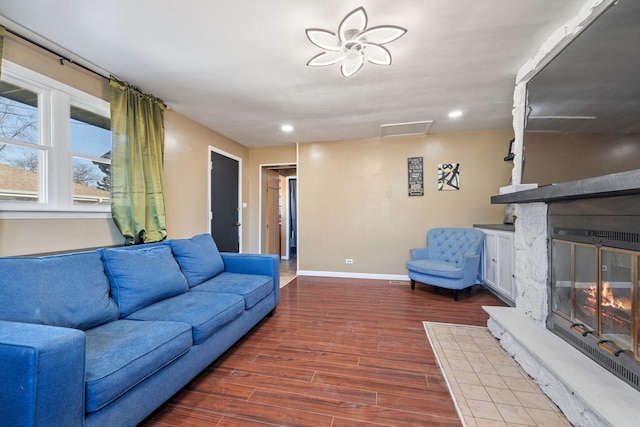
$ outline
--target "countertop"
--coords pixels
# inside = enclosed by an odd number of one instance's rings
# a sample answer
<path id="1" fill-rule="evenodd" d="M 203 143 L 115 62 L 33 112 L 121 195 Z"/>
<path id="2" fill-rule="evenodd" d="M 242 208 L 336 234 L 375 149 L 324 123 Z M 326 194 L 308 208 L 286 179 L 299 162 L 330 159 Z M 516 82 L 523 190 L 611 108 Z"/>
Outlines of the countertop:
<path id="1" fill-rule="evenodd" d="M 473 227 L 476 228 L 488 229 L 492 230 L 503 231 L 514 232 L 515 228 L 514 224 L 474 224 Z"/>

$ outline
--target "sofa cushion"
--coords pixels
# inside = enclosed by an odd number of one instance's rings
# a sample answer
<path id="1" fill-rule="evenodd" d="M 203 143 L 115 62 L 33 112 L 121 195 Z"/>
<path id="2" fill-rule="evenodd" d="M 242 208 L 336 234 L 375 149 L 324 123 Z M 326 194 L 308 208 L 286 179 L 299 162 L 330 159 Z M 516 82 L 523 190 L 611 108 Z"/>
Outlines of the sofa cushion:
<path id="1" fill-rule="evenodd" d="M 244 298 L 245 304 L 245 308 L 249 309 L 273 292 L 274 285 L 273 280 L 270 276 L 224 272 L 215 277 L 191 289 L 193 292 L 220 292 L 240 295 Z"/>
<path id="2" fill-rule="evenodd" d="M 181 322 L 191 325 L 194 344 L 200 344 L 221 328 L 241 315 L 244 310 L 244 299 L 238 295 L 223 293 L 212 293 L 206 294 L 200 293 L 188 292 L 172 298 L 157 302 L 133 313 L 126 319 L 141 320 L 163 320 Z"/>
<path id="3" fill-rule="evenodd" d="M 173 256 L 170 248 L 163 245 L 155 245 L 148 247 L 132 247 L 100 250 L 103 258 L 105 268 L 111 287 L 112 296 L 120 308 L 121 317 L 125 317 L 136 310 L 163 299 L 171 297 L 188 291 L 188 284 L 177 263 Z"/>
<path id="4" fill-rule="evenodd" d="M 418 273 L 436 275 L 442 277 L 456 279 L 463 277 L 464 270 L 455 263 L 435 260 L 416 260 L 412 261 L 408 261 L 407 266 L 410 270 Z"/>
<path id="5" fill-rule="evenodd" d="M 0 258 L 0 298 L 1 304 L 0 319 L 80 329 L 88 329 L 119 318 L 118 307 L 109 296 L 109 285 L 100 256 L 96 251 L 41 257 L 9 258 Z"/>
<path id="6" fill-rule="evenodd" d="M 86 412 L 93 412 L 102 408 L 188 351 L 192 345 L 190 325 L 174 322 L 143 322 L 128 320 L 118 320 L 86 331 Z"/>
<path id="7" fill-rule="evenodd" d="M 214 240 L 210 234 L 201 234 L 188 239 L 175 239 L 166 241 L 165 244 L 170 245 L 174 255 L 191 288 L 213 277 L 223 271 L 225 266 Z"/>

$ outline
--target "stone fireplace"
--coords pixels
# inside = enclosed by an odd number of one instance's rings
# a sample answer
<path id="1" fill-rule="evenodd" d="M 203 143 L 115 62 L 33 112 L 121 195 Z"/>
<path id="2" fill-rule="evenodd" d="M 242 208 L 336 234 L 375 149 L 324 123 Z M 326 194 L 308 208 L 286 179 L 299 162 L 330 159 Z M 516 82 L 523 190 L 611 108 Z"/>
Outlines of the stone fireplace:
<path id="1" fill-rule="evenodd" d="M 504 347 L 537 382 L 575 425 L 607 426 L 636 425 L 640 415 L 640 393 L 637 389 L 638 347 L 638 263 L 640 244 L 640 170 L 638 170 L 500 195 L 492 198 L 492 203 L 517 203 L 515 237 L 517 294 L 514 308 L 486 307 L 491 317 L 487 325 Z M 617 308 L 607 306 L 608 299 L 619 300 Z"/>
<path id="2" fill-rule="evenodd" d="M 492 204 L 515 204 L 515 307 L 484 307 L 490 316 L 488 327 L 503 347 L 540 386 L 575 426 L 637 426 L 640 419 L 638 376 L 640 329 L 639 253 L 640 217 L 640 170 L 638 166 L 640 135 L 637 114 L 640 109 L 637 79 L 637 20 L 640 10 L 638 1 L 586 0 L 580 12 L 550 36 L 518 71 L 514 93 L 513 116 L 514 140 L 510 148 L 514 164 L 510 186 L 501 188 L 499 195 L 492 197 Z M 535 161 L 534 144 L 542 140 L 553 142 Z M 564 153 L 559 147 L 571 137 L 580 142 Z M 592 135 L 599 143 L 590 149 L 583 143 Z M 623 150 L 615 150 L 613 140 L 627 142 Z M 529 146 L 525 163 L 525 135 Z M 527 171 L 532 175 L 536 179 L 522 176 Z"/>

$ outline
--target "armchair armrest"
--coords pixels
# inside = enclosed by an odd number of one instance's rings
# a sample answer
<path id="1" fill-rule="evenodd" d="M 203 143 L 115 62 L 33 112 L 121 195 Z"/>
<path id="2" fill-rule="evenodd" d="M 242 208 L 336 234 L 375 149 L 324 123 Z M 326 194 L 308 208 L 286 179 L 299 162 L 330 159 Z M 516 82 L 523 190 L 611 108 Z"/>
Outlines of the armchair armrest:
<path id="1" fill-rule="evenodd" d="M 272 277 L 274 284 L 274 290 L 276 297 L 276 304 L 280 303 L 279 302 L 280 274 L 280 259 L 278 255 L 272 254 L 243 254 L 227 252 L 220 253 L 225 266 L 225 271 L 235 273 L 264 275 Z"/>
<path id="2" fill-rule="evenodd" d="M 418 248 L 410 249 L 411 256 L 411 260 L 415 260 L 426 259 L 430 258 L 428 256 L 429 252 L 428 247 L 421 247 L 423 248 Z"/>
<path id="3" fill-rule="evenodd" d="M 0 403 L 0 418 L 2 425 L 39 426 L 84 426 L 85 370 L 85 334 L 81 330 L 0 320 Z"/>
<path id="4" fill-rule="evenodd" d="M 463 256 L 461 260 L 461 265 L 463 269 L 464 278 L 467 283 L 472 282 L 470 281 L 476 282 L 479 276 L 480 258 L 481 258 L 479 254 L 472 255 L 468 254 Z"/>

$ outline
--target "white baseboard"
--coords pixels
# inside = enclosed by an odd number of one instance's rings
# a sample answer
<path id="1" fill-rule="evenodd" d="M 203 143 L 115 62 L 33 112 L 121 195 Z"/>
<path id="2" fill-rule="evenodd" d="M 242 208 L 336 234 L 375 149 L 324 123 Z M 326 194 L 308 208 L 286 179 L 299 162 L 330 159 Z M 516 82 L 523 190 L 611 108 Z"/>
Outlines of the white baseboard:
<path id="1" fill-rule="evenodd" d="M 370 279 L 386 280 L 395 281 L 410 281 L 408 275 L 377 274 L 369 273 L 360 273 L 340 272 L 318 271 L 302 270 L 298 270 L 297 273 L 298 276 L 332 277 L 345 278 Z"/>

